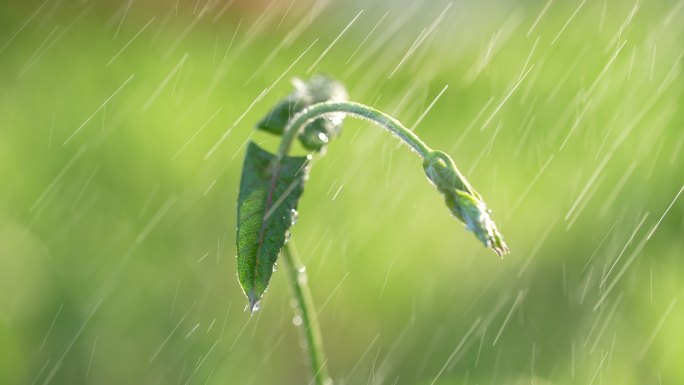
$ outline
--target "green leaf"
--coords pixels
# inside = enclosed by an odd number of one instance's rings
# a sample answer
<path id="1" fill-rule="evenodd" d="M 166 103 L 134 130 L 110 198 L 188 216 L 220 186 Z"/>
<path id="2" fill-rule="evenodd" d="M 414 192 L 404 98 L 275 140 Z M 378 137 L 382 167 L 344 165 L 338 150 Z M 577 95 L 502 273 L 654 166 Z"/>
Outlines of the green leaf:
<path id="1" fill-rule="evenodd" d="M 454 162 L 446 153 L 439 151 L 431 151 L 423 163 L 424 170 L 429 179 L 444 196 L 446 205 L 454 216 L 465 223 L 467 229 L 474 233 L 481 242 L 501 256 L 509 252 L 508 248 L 494 221 L 491 219 L 490 212 L 480 194 L 476 192 L 470 184 L 457 168 Z"/>
<path id="2" fill-rule="evenodd" d="M 288 95 L 275 106 L 255 127 L 278 135 L 282 135 L 290 119 L 299 112 L 311 105 L 328 101 L 346 101 L 348 96 L 344 86 L 339 82 L 322 75 L 314 75 L 307 83 L 298 79 L 293 79 L 294 92 Z M 303 128 L 299 135 L 300 141 L 305 148 L 314 151 L 322 151 L 330 140 L 336 137 L 341 133 L 343 114 L 332 114 L 316 119 Z"/>
<path id="3" fill-rule="evenodd" d="M 296 208 L 303 191 L 303 184 L 307 177 L 310 157 L 285 157 L 280 160 L 274 155 L 250 141 L 245 157 L 238 200 L 237 219 L 237 243 L 238 275 L 239 281 L 248 299 L 252 312 L 258 308 L 258 303 L 268 286 L 278 255 L 287 239 L 289 230 L 296 218 Z"/>
<path id="4" fill-rule="evenodd" d="M 255 125 L 259 129 L 264 130 L 277 135 L 282 135 L 288 122 L 292 116 L 303 109 L 306 105 L 299 95 L 291 94 L 284 99 L 277 103 L 271 112 Z"/>

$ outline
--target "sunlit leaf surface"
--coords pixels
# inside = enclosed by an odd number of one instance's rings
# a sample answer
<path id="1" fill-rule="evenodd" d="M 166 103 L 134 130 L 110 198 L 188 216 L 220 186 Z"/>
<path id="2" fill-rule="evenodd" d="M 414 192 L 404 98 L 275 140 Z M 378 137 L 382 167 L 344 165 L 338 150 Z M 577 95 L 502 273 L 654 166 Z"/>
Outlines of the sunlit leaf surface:
<path id="1" fill-rule="evenodd" d="M 287 238 L 289 230 L 297 216 L 297 205 L 303 191 L 303 184 L 307 177 L 309 157 L 286 157 L 278 161 L 274 155 L 262 149 L 254 143 L 250 142 L 245 156 L 238 200 L 237 221 L 237 242 L 238 276 L 243 289 L 249 300 L 251 309 L 256 310 L 258 303 L 268 286 L 279 253 Z"/>

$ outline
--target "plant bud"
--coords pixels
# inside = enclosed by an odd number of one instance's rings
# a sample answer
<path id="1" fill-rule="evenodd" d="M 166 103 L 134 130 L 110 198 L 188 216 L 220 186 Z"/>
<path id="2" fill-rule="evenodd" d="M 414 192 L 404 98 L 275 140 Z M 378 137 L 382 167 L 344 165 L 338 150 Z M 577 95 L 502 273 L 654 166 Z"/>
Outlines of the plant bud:
<path id="1" fill-rule="evenodd" d="M 452 160 L 446 153 L 439 151 L 432 151 L 424 161 L 423 166 L 428 178 L 445 197 L 445 202 L 452 214 L 464 223 L 469 231 L 473 232 L 476 236 L 486 247 L 490 248 L 500 256 L 507 254 L 509 250 L 490 215 L 490 211 L 482 198 L 459 171 Z"/>

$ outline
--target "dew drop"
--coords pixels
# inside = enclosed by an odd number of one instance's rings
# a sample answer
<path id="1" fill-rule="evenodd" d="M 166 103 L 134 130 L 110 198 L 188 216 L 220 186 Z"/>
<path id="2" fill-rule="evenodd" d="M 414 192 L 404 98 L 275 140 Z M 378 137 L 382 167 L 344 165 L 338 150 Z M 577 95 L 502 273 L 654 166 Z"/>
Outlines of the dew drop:
<path id="1" fill-rule="evenodd" d="M 335 114 L 330 117 L 332 124 L 337 125 L 341 125 L 346 115 L 347 114 L 343 114 L 339 113 L 341 114 Z"/>
<path id="2" fill-rule="evenodd" d="M 307 275 L 305 274 L 299 274 L 298 279 L 299 283 L 303 285 L 307 284 L 308 280 Z"/>
<path id="3" fill-rule="evenodd" d="M 323 143 L 328 143 L 329 141 L 329 136 L 322 132 L 319 132 L 318 135 L 319 140 Z"/>
<path id="4" fill-rule="evenodd" d="M 292 323 L 296 326 L 301 326 L 303 321 L 301 316 L 297 315 L 295 315 L 292 320 Z"/>
<path id="5" fill-rule="evenodd" d="M 258 300 L 253 303 L 248 304 L 245 309 L 245 311 L 249 311 L 253 314 L 255 312 L 259 310 L 260 306 L 260 301 Z"/>

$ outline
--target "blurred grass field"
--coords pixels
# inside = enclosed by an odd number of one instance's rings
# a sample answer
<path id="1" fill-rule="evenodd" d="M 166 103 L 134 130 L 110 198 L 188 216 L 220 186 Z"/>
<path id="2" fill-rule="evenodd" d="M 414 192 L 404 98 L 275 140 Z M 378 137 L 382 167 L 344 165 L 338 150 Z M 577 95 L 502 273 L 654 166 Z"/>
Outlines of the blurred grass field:
<path id="1" fill-rule="evenodd" d="M 291 87 L 289 79 L 324 72 L 346 83 L 352 99 L 393 114 L 433 147 L 448 152 L 487 201 L 513 253 L 500 261 L 450 216 L 437 192 L 425 179 L 418 158 L 370 124 L 347 119 L 343 133 L 313 165 L 292 237 L 307 267 L 318 310 L 330 370 L 336 384 L 672 384 L 684 382 L 684 262 L 684 198 L 675 199 L 684 185 L 684 82 L 681 77 L 684 43 L 684 2 L 534 1 L 432 2 L 386 1 L 164 2 L 138 1 L 105 3 L 48 1 L 0 5 L 0 384 L 307 384 L 310 376 L 292 317 L 290 294 L 282 272 L 275 273 L 261 310 L 251 318 L 235 275 L 235 208 L 244 145 L 249 138 L 273 150 L 278 138 L 254 131 L 253 126 Z"/>

